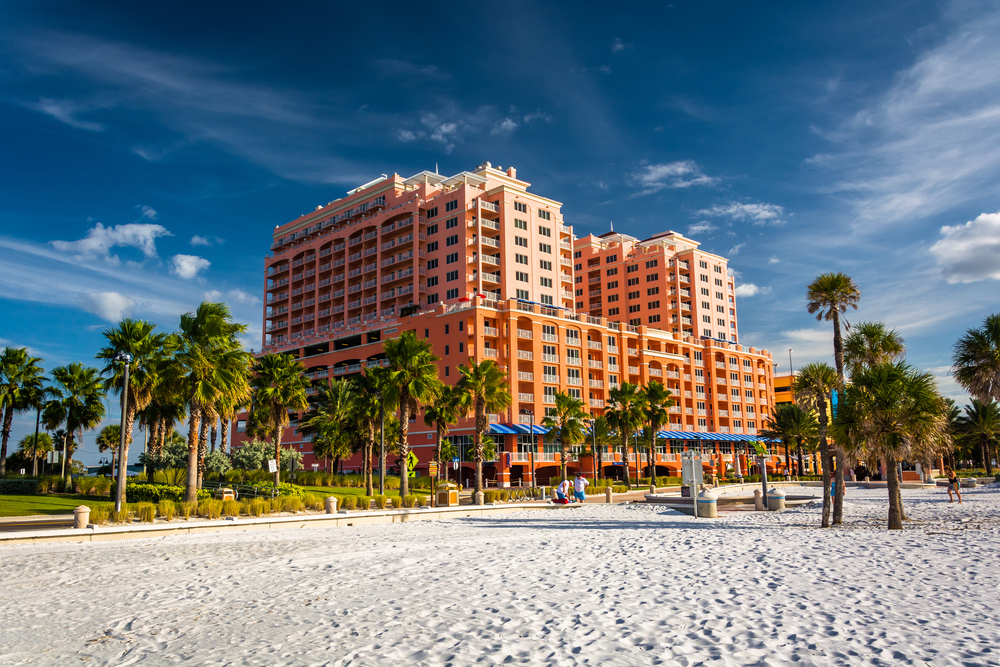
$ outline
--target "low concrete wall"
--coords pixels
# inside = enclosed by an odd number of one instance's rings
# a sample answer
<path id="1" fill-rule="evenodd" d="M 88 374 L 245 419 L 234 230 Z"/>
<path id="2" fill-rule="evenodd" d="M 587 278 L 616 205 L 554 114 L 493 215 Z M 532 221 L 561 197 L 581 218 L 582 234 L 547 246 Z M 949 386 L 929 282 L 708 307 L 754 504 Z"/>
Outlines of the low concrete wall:
<path id="1" fill-rule="evenodd" d="M 447 508 L 427 508 L 384 511 L 356 511 L 347 513 L 302 515 L 254 518 L 241 518 L 233 520 L 195 521 L 177 520 L 167 523 L 99 527 L 95 526 L 82 529 L 62 529 L 16 532 L 0 534 L 0 545 L 25 543 L 68 542 L 85 542 L 128 539 L 136 539 L 227 530 L 258 530 L 320 527 L 318 528 L 358 526 L 433 519 L 459 518 L 509 513 L 525 510 L 547 510 L 570 509 L 575 505 L 555 505 L 545 502 L 474 506 L 472 505 Z"/>

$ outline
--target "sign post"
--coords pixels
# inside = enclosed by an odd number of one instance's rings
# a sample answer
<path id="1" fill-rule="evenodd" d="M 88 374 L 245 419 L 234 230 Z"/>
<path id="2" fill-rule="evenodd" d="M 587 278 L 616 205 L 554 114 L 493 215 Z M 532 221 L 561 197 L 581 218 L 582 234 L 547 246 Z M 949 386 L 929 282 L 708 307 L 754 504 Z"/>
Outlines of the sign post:
<path id="1" fill-rule="evenodd" d="M 268 471 L 272 474 L 277 472 L 277 462 L 273 459 L 268 459 Z"/>
<path id="2" fill-rule="evenodd" d="M 688 489 L 693 503 L 694 517 L 698 519 L 697 494 L 697 489 L 703 482 L 703 469 L 701 455 L 692 450 L 687 450 L 681 454 L 682 470 L 682 484 Z"/>

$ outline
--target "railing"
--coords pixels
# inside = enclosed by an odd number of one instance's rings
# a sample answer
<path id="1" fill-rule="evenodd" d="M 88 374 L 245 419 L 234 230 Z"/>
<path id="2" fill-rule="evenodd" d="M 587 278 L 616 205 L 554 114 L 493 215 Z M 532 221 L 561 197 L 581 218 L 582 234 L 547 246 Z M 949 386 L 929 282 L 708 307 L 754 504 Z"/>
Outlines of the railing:
<path id="1" fill-rule="evenodd" d="M 630 375 L 631 374 L 639 374 L 639 367 L 635 366 L 630 366 L 628 367 Z"/>
<path id="2" fill-rule="evenodd" d="M 594 360 L 590 359 L 588 362 L 588 367 L 596 369 L 603 369 L 603 363 L 599 360 Z"/>
<path id="3" fill-rule="evenodd" d="M 604 387 L 604 382 L 601 380 L 593 380 L 592 378 L 589 382 L 589 387 L 603 389 Z"/>
<path id="4" fill-rule="evenodd" d="M 579 366 L 583 366 L 581 357 L 567 357 L 566 362 L 570 365 Z"/>
<path id="5" fill-rule="evenodd" d="M 483 354 L 485 357 L 498 358 L 498 350 L 495 348 L 483 348 Z"/>
<path id="6" fill-rule="evenodd" d="M 533 360 L 533 351 L 519 350 L 517 352 L 517 359 Z"/>
<path id="7" fill-rule="evenodd" d="M 605 408 L 605 401 L 601 399 L 589 399 L 589 403 L 590 407 L 595 408 Z"/>
<path id="8" fill-rule="evenodd" d="M 566 381 L 568 385 L 578 386 L 582 386 L 582 378 L 576 377 L 568 377 Z"/>
<path id="9" fill-rule="evenodd" d="M 655 377 L 661 377 L 663 373 L 661 369 L 653 368 L 649 368 L 649 375 Z"/>
<path id="10" fill-rule="evenodd" d="M 521 402 L 534 402 L 534 396 L 532 393 L 528 393 L 518 392 L 518 400 Z"/>
<path id="11" fill-rule="evenodd" d="M 534 377 L 533 372 L 528 372 L 518 371 L 518 380 L 525 381 L 533 381 Z"/>
<path id="12" fill-rule="evenodd" d="M 601 342 L 589 340 L 587 343 L 587 347 L 590 349 L 602 350 L 602 346 Z"/>
<path id="13" fill-rule="evenodd" d="M 607 370 L 610 372 L 616 372 L 616 373 L 620 371 L 620 366 L 616 364 L 609 364 Z"/>
<path id="14" fill-rule="evenodd" d="M 554 363 L 559 363 L 559 355 L 555 354 L 551 354 L 543 353 L 542 358 L 543 362 Z"/>
<path id="15" fill-rule="evenodd" d="M 533 333 L 531 330 L 517 329 L 517 337 L 525 339 L 532 339 Z"/>

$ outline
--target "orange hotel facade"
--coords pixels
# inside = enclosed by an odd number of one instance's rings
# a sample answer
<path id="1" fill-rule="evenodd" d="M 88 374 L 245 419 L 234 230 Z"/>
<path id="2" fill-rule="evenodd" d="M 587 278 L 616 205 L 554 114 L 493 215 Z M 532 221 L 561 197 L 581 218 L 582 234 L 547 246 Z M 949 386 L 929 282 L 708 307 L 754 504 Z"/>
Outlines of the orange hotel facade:
<path id="1" fill-rule="evenodd" d="M 274 230 L 271 251 L 265 261 L 264 353 L 291 353 L 301 360 L 314 384 L 347 377 L 385 362 L 381 342 L 409 330 L 432 341 L 443 382 L 456 383 L 460 365 L 492 359 L 507 372 L 513 401 L 510 410 L 489 416 L 498 459 L 483 466 L 488 483 L 502 486 L 546 483 L 560 468 L 559 446 L 545 439 L 541 423 L 559 391 L 579 397 L 594 416 L 604 413 L 609 390 L 623 383 L 664 382 L 675 399 L 655 462 L 657 475 L 680 474 L 680 452 L 693 447 L 711 456 L 711 468 L 732 467 L 734 455 L 746 471 L 745 441 L 754 438 L 775 399 L 771 353 L 739 343 L 734 282 L 725 258 L 699 250 L 697 242 L 670 231 L 642 240 L 615 232 L 577 239 L 562 217 L 561 203 L 533 193 L 512 167 L 505 170 L 486 164 L 450 177 L 426 171 L 411 177 L 385 176 Z M 426 474 L 437 434 L 424 424 L 422 411 L 409 430 L 410 444 L 419 459 L 417 474 Z M 305 468 L 325 470 L 329 462 L 313 457 L 310 439 L 297 433 L 294 422 L 283 435 L 283 444 L 303 452 Z M 472 443 L 473 420 L 461 419 L 448 436 L 463 450 Z M 602 456 L 606 476 L 624 476 L 622 454 L 608 451 Z M 567 467 L 593 475 L 594 457 L 573 453 Z M 644 456 L 629 455 L 628 469 L 646 474 Z M 241 416 L 233 435 L 234 447 L 244 442 L 245 416 Z M 344 471 L 359 471 L 362 462 L 359 454 L 341 464 Z M 470 481 L 474 468 L 463 453 L 462 481 Z"/>

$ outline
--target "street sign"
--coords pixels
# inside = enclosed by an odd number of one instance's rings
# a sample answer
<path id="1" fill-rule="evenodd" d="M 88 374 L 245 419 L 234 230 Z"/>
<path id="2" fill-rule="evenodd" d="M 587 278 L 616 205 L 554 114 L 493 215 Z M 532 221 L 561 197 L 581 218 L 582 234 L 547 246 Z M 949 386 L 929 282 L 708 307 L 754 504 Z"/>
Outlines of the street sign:
<path id="1" fill-rule="evenodd" d="M 452 460 L 452 462 L 456 463 L 460 461 L 459 457 L 453 457 Z"/>
<path id="2" fill-rule="evenodd" d="M 277 472 L 277 464 L 276 460 L 272 459 L 268 459 L 268 471 L 273 474 L 273 473 Z"/>
<path id="3" fill-rule="evenodd" d="M 438 472 L 438 464 L 435 462 L 430 462 L 428 465 L 428 475 L 432 477 L 436 476 Z"/>
<path id="4" fill-rule="evenodd" d="M 457 460 L 453 461 L 453 468 L 454 470 L 458 470 L 459 468 L 459 464 Z"/>
<path id="5" fill-rule="evenodd" d="M 681 453 L 682 471 L 682 484 L 690 489 L 690 496 L 693 502 L 694 517 L 698 518 L 697 497 L 697 489 L 703 482 L 703 468 L 700 454 L 691 450 Z"/>

